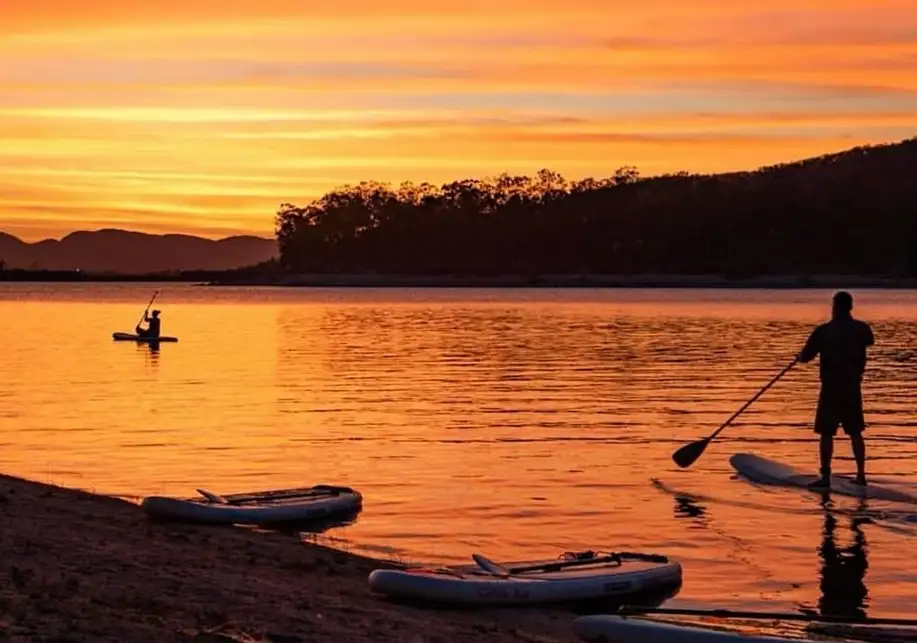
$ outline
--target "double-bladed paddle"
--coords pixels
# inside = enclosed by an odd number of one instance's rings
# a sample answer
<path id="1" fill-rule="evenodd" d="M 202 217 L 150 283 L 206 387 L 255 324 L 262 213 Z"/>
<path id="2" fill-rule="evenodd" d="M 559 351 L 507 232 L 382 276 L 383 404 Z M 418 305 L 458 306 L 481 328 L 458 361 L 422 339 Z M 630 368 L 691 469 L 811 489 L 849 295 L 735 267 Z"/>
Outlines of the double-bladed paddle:
<path id="1" fill-rule="evenodd" d="M 672 458 L 679 467 L 684 468 L 691 466 L 702 454 L 712 439 L 730 424 L 756 400 L 791 369 L 796 363 L 799 358 L 794 358 L 791 362 L 749 400 L 725 422 L 708 437 L 690 443 L 681 447 L 673 454 Z"/>

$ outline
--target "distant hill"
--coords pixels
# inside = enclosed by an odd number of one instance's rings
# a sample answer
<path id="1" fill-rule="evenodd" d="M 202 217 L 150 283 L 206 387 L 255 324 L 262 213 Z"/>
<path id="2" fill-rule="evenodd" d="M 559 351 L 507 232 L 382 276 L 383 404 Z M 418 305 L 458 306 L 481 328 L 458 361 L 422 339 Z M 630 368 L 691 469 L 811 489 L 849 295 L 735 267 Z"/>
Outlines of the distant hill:
<path id="1" fill-rule="evenodd" d="M 917 137 L 892 144 L 859 147 L 842 152 L 750 171 L 707 175 L 683 173 L 643 178 L 634 167 L 622 167 L 611 177 L 570 181 L 546 168 L 533 177 L 504 175 L 492 178 L 457 180 L 440 186 L 405 184 L 398 187 L 372 182 L 345 187 L 304 206 L 284 204 L 277 216 L 280 265 L 290 274 L 366 273 L 414 275 L 726 275 L 732 277 L 829 274 L 917 278 Z"/>
<path id="2" fill-rule="evenodd" d="M 196 270 L 228 270 L 263 262 L 278 256 L 277 245 L 275 239 L 250 236 L 232 236 L 217 241 L 194 236 L 177 234 L 156 235 L 115 229 L 103 229 L 96 231 L 80 231 L 72 233 L 59 240 L 48 239 L 33 243 L 27 243 L 12 235 L 0 232 L 0 257 L 6 268 L 27 268 L 49 270 L 77 270 L 96 273 L 140 274 Z"/>

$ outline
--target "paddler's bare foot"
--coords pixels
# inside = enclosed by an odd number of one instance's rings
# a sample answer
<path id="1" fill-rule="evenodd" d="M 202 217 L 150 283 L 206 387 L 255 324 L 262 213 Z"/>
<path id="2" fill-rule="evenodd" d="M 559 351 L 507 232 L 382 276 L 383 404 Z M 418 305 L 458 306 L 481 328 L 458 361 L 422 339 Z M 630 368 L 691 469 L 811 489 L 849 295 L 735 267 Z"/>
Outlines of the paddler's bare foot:
<path id="1" fill-rule="evenodd" d="M 867 481 L 865 475 L 862 474 L 858 474 L 855 479 L 855 484 L 862 486 L 867 486 Z"/>

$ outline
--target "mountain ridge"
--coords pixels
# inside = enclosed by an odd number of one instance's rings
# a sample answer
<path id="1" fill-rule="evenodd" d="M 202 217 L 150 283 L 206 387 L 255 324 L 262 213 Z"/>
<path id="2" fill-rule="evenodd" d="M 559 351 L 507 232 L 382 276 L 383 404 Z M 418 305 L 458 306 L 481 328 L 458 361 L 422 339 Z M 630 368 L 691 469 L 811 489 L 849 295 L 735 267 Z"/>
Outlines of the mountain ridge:
<path id="1" fill-rule="evenodd" d="M 133 275 L 198 270 L 229 270 L 261 263 L 279 256 L 276 239 L 248 235 L 233 235 L 218 239 L 212 239 L 181 233 L 155 234 L 117 228 L 103 228 L 95 230 L 75 230 L 58 239 L 48 238 L 29 243 L 9 233 L 0 231 L 0 261 L 5 269 L 77 270 L 94 273 Z"/>

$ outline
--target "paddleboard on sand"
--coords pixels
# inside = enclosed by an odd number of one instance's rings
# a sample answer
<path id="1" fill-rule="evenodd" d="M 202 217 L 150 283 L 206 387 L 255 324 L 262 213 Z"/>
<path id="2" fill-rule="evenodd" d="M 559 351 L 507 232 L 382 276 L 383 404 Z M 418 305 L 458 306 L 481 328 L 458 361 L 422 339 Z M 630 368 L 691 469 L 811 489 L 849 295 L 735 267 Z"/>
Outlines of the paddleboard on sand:
<path id="1" fill-rule="evenodd" d="M 310 487 L 220 495 L 198 488 L 201 498 L 176 498 L 161 496 L 146 497 L 140 504 L 144 511 L 152 517 L 169 520 L 209 524 L 230 524 L 265 525 L 304 522 L 354 513 L 362 507 L 362 495 L 350 487 L 330 485 L 317 485 Z"/>
<path id="2" fill-rule="evenodd" d="M 795 487 L 805 489 L 819 477 L 816 473 L 806 472 L 776 461 L 752 454 L 742 453 L 730 456 L 730 463 L 739 474 L 754 482 L 771 485 Z M 890 483 L 870 481 L 865 487 L 857 484 L 850 478 L 832 474 L 830 492 L 855 497 L 917 504 L 917 493 L 906 490 Z M 820 490 L 812 490 L 818 493 L 824 493 Z"/>
<path id="3" fill-rule="evenodd" d="M 808 640 L 747 635 L 739 633 L 672 624 L 635 618 L 625 618 L 613 615 L 595 615 L 581 617 L 574 620 L 574 631 L 578 637 L 586 641 L 597 643 L 815 643 Z"/>
<path id="4" fill-rule="evenodd" d="M 115 341 L 129 341 L 153 343 L 164 342 L 177 342 L 179 338 L 167 336 L 161 336 L 156 338 L 140 336 L 133 334 L 120 332 L 116 332 L 112 334 Z"/>
<path id="5" fill-rule="evenodd" d="M 474 558 L 477 564 L 436 568 L 376 569 L 368 577 L 370 589 L 394 598 L 419 600 L 451 604 L 496 605 L 517 605 L 574 602 L 597 600 L 630 600 L 642 596 L 670 592 L 681 584 L 682 572 L 680 564 L 660 555 L 632 553 L 617 553 L 582 552 L 565 554 L 559 558 L 537 561 L 521 561 L 497 564 L 478 554 Z"/>

